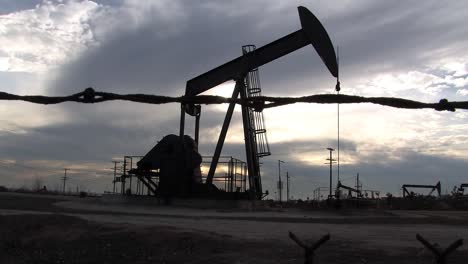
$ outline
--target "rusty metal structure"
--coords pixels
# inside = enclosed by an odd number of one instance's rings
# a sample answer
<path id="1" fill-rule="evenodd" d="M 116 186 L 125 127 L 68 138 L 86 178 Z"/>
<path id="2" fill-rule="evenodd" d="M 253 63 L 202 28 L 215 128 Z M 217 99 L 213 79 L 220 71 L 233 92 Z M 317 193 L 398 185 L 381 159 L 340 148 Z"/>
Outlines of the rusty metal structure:
<path id="1" fill-rule="evenodd" d="M 403 197 L 412 197 L 414 196 L 414 192 L 408 190 L 408 188 L 416 188 L 431 189 L 431 190 L 427 196 L 431 196 L 434 191 L 438 191 L 437 192 L 439 198 L 441 195 L 441 186 L 440 181 L 433 185 L 418 185 L 406 184 L 402 185 L 403 193 Z"/>

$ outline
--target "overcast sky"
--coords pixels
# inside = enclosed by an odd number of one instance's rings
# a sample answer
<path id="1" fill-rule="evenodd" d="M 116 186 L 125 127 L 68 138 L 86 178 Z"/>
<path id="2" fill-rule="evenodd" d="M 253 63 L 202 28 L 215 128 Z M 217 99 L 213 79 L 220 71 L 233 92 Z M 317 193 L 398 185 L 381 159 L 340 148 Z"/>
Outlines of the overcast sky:
<path id="1" fill-rule="evenodd" d="M 326 28 L 334 44 L 340 47 L 340 73 L 343 94 L 370 96 L 393 96 L 435 103 L 442 98 L 450 100 L 468 100 L 468 17 L 468 1 L 247 1 L 107 0 L 97 1 L 59 0 L 0 0 L 0 75 L 1 91 L 20 94 L 68 95 L 92 87 L 100 91 L 123 93 L 144 93 L 175 96 L 184 94 L 186 81 L 240 55 L 242 45 L 251 44 L 261 46 L 301 28 L 296 6 L 303 5 L 315 14 Z M 33 178 L 41 178 L 51 189 L 59 187 L 64 168 L 71 168 L 69 185 L 100 192 L 112 189 L 111 162 L 125 155 L 143 155 L 166 134 L 178 134 L 179 104 L 155 106 L 123 102 L 111 102 L 93 105 L 66 103 L 60 105 L 44 106 L 21 102 L 1 102 L 0 107 L 0 185 L 17 187 L 30 186 Z M 345 184 L 353 185 L 358 171 L 364 188 L 399 194 L 402 183 L 433 184 L 441 180 L 443 191 L 468 180 L 468 115 L 466 111 L 450 113 L 427 110 L 400 110 L 378 105 L 341 105 L 341 167 L 340 176 Z M 327 147 L 337 148 L 337 105 L 296 104 L 263 111 L 272 155 L 262 159 L 262 180 L 265 188 L 274 193 L 274 183 L 278 178 L 277 159 L 285 160 L 281 170 L 292 177 L 292 196 L 302 198 L 311 197 L 315 188 L 328 185 Z M 334 92 L 335 81 L 310 45 L 260 68 L 263 95 L 272 96 L 297 96 Z M 227 106 L 203 106 L 200 146 L 203 155 L 212 155 Z M 222 154 L 245 159 L 240 112 L 238 108 Z M 207 93 L 230 96 L 234 84 L 226 83 Z M 192 135 L 194 119 L 187 118 L 188 130 Z"/>

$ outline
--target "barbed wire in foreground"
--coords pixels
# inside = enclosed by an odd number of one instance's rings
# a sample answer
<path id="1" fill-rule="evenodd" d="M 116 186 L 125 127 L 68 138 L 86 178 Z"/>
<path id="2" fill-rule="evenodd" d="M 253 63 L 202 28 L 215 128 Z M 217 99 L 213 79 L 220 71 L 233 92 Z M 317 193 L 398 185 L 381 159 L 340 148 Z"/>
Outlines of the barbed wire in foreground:
<path id="1" fill-rule="evenodd" d="M 142 103 L 153 104 L 181 103 L 184 104 L 217 104 L 234 103 L 253 108 L 258 111 L 269 108 L 298 103 L 334 104 L 338 103 L 343 104 L 369 103 L 387 106 L 396 108 L 413 109 L 433 109 L 439 111 L 449 111 L 453 112 L 457 109 L 468 109 L 468 101 L 456 101 L 450 102 L 446 99 L 442 99 L 437 103 L 427 103 L 406 99 L 390 97 L 368 97 L 339 94 L 322 94 L 298 97 L 277 97 L 261 96 L 244 99 L 236 98 L 229 98 L 218 96 L 209 95 L 187 96 L 174 97 L 145 94 L 119 94 L 104 92 L 97 92 L 92 88 L 87 88 L 82 92 L 67 96 L 18 95 L 8 93 L 4 92 L 0 92 L 0 100 L 17 100 L 46 105 L 67 102 L 90 103 L 98 103 L 107 101 L 120 100 Z"/>

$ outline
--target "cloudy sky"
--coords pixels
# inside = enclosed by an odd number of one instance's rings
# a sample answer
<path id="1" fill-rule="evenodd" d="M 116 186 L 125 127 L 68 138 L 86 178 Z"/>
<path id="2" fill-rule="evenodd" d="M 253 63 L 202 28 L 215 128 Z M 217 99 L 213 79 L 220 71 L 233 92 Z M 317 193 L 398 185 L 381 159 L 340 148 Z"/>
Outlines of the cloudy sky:
<path id="1" fill-rule="evenodd" d="M 241 54 L 241 46 L 247 44 L 264 45 L 300 28 L 296 6 L 304 5 L 321 20 L 335 45 L 340 45 L 340 72 L 343 94 L 370 96 L 393 96 L 430 102 L 445 98 L 449 100 L 468 100 L 468 17 L 468 3 L 464 1 L 278 1 L 264 0 L 249 1 L 107 0 L 83 1 L 75 0 L 0 0 L 0 82 L 2 91 L 19 94 L 67 95 L 91 86 L 100 91 L 123 93 L 144 93 L 175 96 L 184 94 L 186 81 Z M 179 105 L 154 106 L 122 102 L 111 102 L 93 105 L 66 103 L 60 105 L 44 106 L 21 102 L 2 102 L 0 106 L 0 184 L 13 187 L 30 186 L 34 178 L 39 178 L 52 189 L 60 187 L 63 168 L 71 168 L 69 186 L 98 191 L 111 190 L 111 161 L 126 155 L 143 155 L 166 134 L 178 133 Z M 399 194 L 403 183 L 434 184 L 440 180 L 444 191 L 468 180 L 468 115 L 466 111 L 450 113 L 427 110 L 400 110 L 387 107 L 363 105 L 341 105 L 341 176 L 343 183 L 352 185 L 358 171 L 364 188 Z M 337 147 L 337 105 L 296 104 L 264 111 L 272 155 L 262 160 L 264 188 L 274 194 L 274 183 L 278 176 L 277 159 L 285 160 L 281 170 L 292 177 L 292 195 L 299 198 L 311 197 L 315 188 L 328 185 L 327 147 Z M 260 68 L 263 94 L 270 96 L 295 96 L 334 92 L 335 79 L 331 76 L 312 47 L 308 46 Z M 200 149 L 203 154 L 211 156 L 222 122 L 226 106 L 203 106 Z M 229 132 L 223 154 L 244 159 L 242 128 L 238 109 Z M 231 82 L 209 90 L 209 94 L 229 96 L 234 88 Z M 193 131 L 193 120 L 188 118 L 188 131 Z"/>

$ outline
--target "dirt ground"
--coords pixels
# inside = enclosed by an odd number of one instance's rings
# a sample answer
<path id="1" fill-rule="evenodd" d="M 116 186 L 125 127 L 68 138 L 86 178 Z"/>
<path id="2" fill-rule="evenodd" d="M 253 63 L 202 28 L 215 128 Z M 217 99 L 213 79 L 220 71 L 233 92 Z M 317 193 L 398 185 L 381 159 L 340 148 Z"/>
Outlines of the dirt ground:
<path id="1" fill-rule="evenodd" d="M 287 230 L 292 230 L 300 237 L 309 239 L 310 244 L 322 234 L 331 233 L 331 239 L 316 251 L 316 263 L 432 263 L 432 256 L 414 237 L 416 228 L 429 235 L 439 231 L 435 240 L 445 247 L 452 241 L 467 234 L 467 226 L 462 224 L 459 219 L 452 224 L 448 220 L 438 225 L 418 223 L 416 227 L 394 223 L 390 225 L 383 222 L 370 224 L 341 222 L 332 224 L 312 222 L 264 221 L 265 220 L 215 218 L 213 213 L 211 218 L 198 217 L 194 218 L 150 216 L 144 214 L 68 209 L 53 204 L 64 199 L 59 197 L 0 195 L 0 263 L 250 263 L 303 263 L 304 251 L 288 238 Z M 447 263 L 467 263 L 468 253 L 465 245 L 450 256 Z M 404 218 L 400 215 L 395 218 Z"/>

